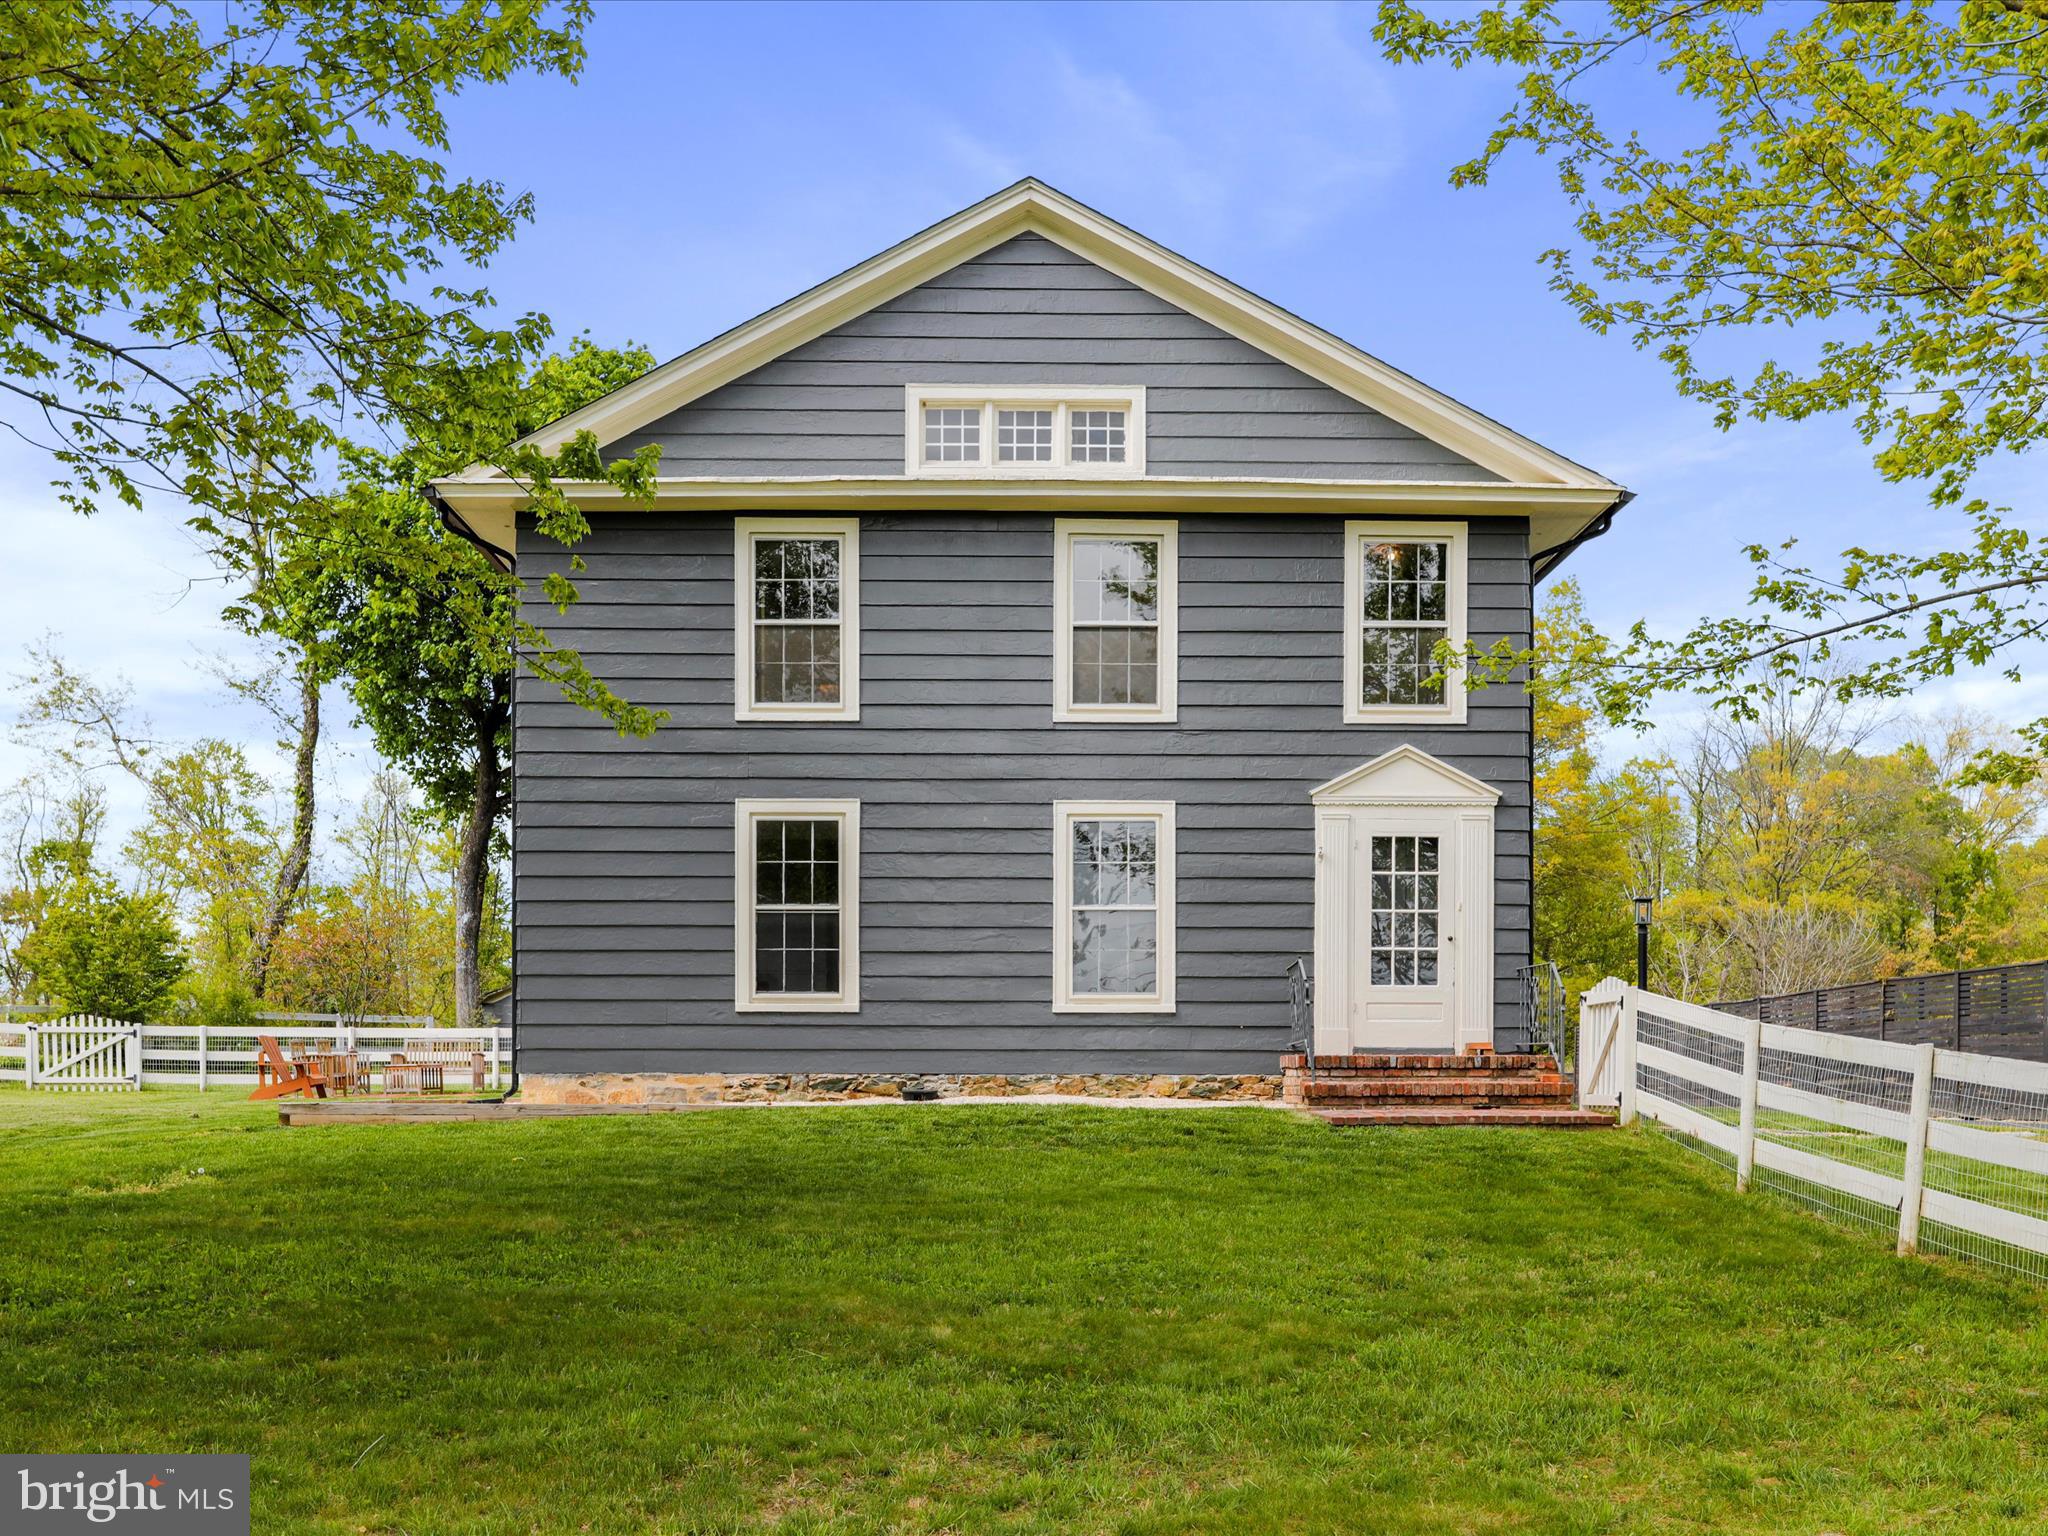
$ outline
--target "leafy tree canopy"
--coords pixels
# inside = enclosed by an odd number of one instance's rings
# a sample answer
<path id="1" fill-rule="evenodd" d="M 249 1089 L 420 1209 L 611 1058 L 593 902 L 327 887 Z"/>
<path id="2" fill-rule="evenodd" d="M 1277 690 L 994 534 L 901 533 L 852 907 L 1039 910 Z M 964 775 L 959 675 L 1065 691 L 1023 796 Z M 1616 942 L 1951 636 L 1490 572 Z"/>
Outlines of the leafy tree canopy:
<path id="1" fill-rule="evenodd" d="M 550 327 L 541 315 L 487 324 L 488 292 L 463 277 L 486 263 L 532 214 L 530 199 L 488 179 L 450 177 L 444 101 L 460 90 L 530 72 L 572 77 L 581 69 L 588 0 L 258 0 L 210 8 L 100 0 L 46 0 L 0 13 L 0 392 L 18 402 L 8 422 L 55 455 L 64 499 L 85 512 L 112 498 L 138 506 L 149 490 L 181 498 L 221 559 L 264 585 L 280 533 L 336 550 L 383 541 L 394 565 L 411 552 L 359 498 L 329 494 L 322 481 L 353 442 L 404 443 L 420 428 L 461 436 L 531 488 L 539 531 L 573 544 L 588 527 L 560 484 L 586 478 L 644 490 L 653 456 L 605 465 L 587 435 L 553 456 L 507 449 L 500 425 Z M 544 673 L 630 731 L 652 726 L 538 633 L 531 638 Z M 291 614 L 260 589 L 251 601 L 266 626 L 291 633 Z M 412 575 L 427 590 L 436 572 L 428 559 Z"/>
<path id="2" fill-rule="evenodd" d="M 1936 504 L 1958 506 L 1970 523 L 1948 549 L 1927 553 L 1851 547 L 1835 572 L 1800 564 L 1787 547 L 1749 549 L 1758 572 L 1749 614 L 1705 621 L 1679 641 L 1659 641 L 1639 625 L 1599 682 L 1600 703 L 1613 719 L 1632 718 L 1661 689 L 1697 688 L 1740 716 L 1785 684 L 1891 697 L 1964 666 L 1996 665 L 2017 677 L 2010 647 L 2038 633 L 2048 556 L 2038 539 L 1972 494 L 1973 477 L 1995 459 L 2035 449 L 2048 433 L 2048 13 L 2040 0 L 1775 6 L 1762 0 L 1609 0 L 1603 5 L 1517 0 L 1443 12 L 1382 0 L 1376 34 L 1392 59 L 1503 66 L 1517 77 L 1514 98 L 1481 150 L 1452 173 L 1458 185 L 1484 184 L 1518 145 L 1548 156 L 1574 214 L 1578 246 L 1547 252 L 1553 290 L 1595 331 L 1619 330 L 1667 362 L 1682 393 L 1709 403 L 1718 424 L 1849 412 L 1886 478 L 1924 483 Z M 1602 88 L 1623 68 L 1639 81 L 1648 65 L 1684 108 L 1654 135 Z M 1709 345 L 1768 327 L 1808 345 L 1804 354 L 1729 367 Z M 2033 773 L 2033 756 L 1993 751 L 1979 767 L 2012 778 Z M 1835 648 L 1848 638 L 1879 643 L 1846 668 Z"/>
<path id="3" fill-rule="evenodd" d="M 167 907 L 156 897 L 124 893 L 99 872 L 86 869 L 61 886 L 37 926 L 21 946 L 21 960 L 36 989 L 65 1012 L 94 1014 L 135 1021 L 156 1015 L 187 968 L 177 929 Z"/>
<path id="4" fill-rule="evenodd" d="M 624 731 L 650 730 L 659 717 L 622 701 L 600 702 L 609 691 L 570 653 L 546 651 L 544 640 L 518 615 L 517 582 L 474 546 L 444 529 L 427 484 L 646 372 L 655 360 L 644 347 L 602 348 L 579 336 L 568 351 L 539 360 L 516 390 L 450 398 L 452 410 L 419 424 L 403 448 L 386 454 L 357 449 L 349 455 L 350 495 L 357 520 L 374 525 L 381 536 L 338 550 L 318 540 L 296 545 L 286 579 L 299 620 L 346 675 L 350 692 L 385 757 L 401 766 L 443 817 L 466 813 L 474 792 L 479 723 L 495 719 L 494 732 L 505 728 L 515 653 L 522 648 L 571 695 L 604 708 Z M 557 594 L 565 605 L 575 597 L 572 588 Z"/>

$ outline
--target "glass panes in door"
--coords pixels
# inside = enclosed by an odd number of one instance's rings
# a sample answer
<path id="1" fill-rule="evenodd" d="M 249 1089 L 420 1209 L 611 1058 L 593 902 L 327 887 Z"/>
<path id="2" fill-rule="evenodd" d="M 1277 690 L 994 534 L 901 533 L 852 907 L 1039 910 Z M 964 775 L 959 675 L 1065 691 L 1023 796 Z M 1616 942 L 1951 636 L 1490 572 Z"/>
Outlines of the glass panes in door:
<path id="1" fill-rule="evenodd" d="M 755 821 L 755 994 L 834 995 L 841 990 L 840 823 L 835 819 L 761 819 Z"/>
<path id="2" fill-rule="evenodd" d="M 1074 996 L 1147 997 L 1158 994 L 1158 882 L 1159 822 L 1151 819 L 1076 819 L 1069 823 L 1072 870 L 1071 933 L 1071 990 Z"/>
<path id="3" fill-rule="evenodd" d="M 1440 980 L 1440 838 L 1430 835 L 1391 834 L 1371 836 L 1370 964 L 1372 986 L 1435 986 Z"/>

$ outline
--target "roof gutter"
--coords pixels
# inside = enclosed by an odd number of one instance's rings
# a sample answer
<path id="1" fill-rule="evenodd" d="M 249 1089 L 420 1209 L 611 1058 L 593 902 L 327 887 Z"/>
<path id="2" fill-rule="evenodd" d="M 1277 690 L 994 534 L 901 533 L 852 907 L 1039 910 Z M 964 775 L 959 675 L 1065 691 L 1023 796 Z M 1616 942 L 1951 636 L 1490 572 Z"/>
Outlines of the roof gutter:
<path id="1" fill-rule="evenodd" d="M 480 550 L 499 571 L 509 573 L 514 569 L 515 559 L 512 553 L 500 548 L 481 537 L 431 484 L 424 487 L 424 494 L 430 505 L 435 508 L 442 526 L 451 533 Z"/>
<path id="2" fill-rule="evenodd" d="M 1534 581 L 1540 583 L 1554 573 L 1570 554 L 1582 545 L 1606 534 L 1611 528 L 1616 515 L 1635 499 L 1636 492 L 1624 489 L 1611 505 L 1583 529 L 1564 544 L 1546 553 L 1545 562 L 1535 574 Z"/>

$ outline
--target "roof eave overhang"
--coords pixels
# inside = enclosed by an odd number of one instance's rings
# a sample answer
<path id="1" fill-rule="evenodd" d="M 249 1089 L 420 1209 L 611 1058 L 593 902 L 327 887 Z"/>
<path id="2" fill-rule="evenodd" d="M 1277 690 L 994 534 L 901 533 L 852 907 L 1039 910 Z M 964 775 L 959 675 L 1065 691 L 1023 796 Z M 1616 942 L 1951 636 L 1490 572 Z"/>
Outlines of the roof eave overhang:
<path id="1" fill-rule="evenodd" d="M 1529 518 L 1531 554 L 1539 563 L 1609 511 L 1625 493 L 1611 486 L 1566 486 L 1548 483 L 1337 481 L 1153 476 L 1078 480 L 923 479 L 909 476 L 659 479 L 652 499 L 633 499 L 609 484 L 563 484 L 560 489 L 586 511 L 627 512 L 854 511 L 874 513 L 917 510 L 1287 514 L 1304 512 Z M 517 553 L 518 515 L 529 499 L 523 486 L 501 479 L 476 482 L 455 477 L 435 482 L 435 491 L 478 538 L 498 550 Z"/>

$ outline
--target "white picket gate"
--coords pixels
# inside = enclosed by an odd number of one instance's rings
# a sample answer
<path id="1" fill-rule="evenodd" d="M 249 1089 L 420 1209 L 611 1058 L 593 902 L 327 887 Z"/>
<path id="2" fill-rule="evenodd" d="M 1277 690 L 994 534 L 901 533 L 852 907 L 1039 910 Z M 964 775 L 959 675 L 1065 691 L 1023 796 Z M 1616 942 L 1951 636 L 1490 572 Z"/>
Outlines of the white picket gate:
<path id="1" fill-rule="evenodd" d="M 1939 1251 L 2048 1282 L 2048 1064 L 1762 1023 L 1608 980 L 1582 999 L 1579 1070 L 1582 1103 L 1617 1105 L 1624 1125 L 1641 1117 L 1733 1172 L 1736 1191 L 1767 1187 L 1835 1220 L 1881 1234 L 1901 1252 Z"/>
<path id="2" fill-rule="evenodd" d="M 96 1091 L 139 1088 L 142 1083 L 142 1025 L 87 1015 L 75 1015 L 52 1022 L 22 1026 L 26 1032 L 23 1079 L 30 1087 L 64 1091 Z"/>

